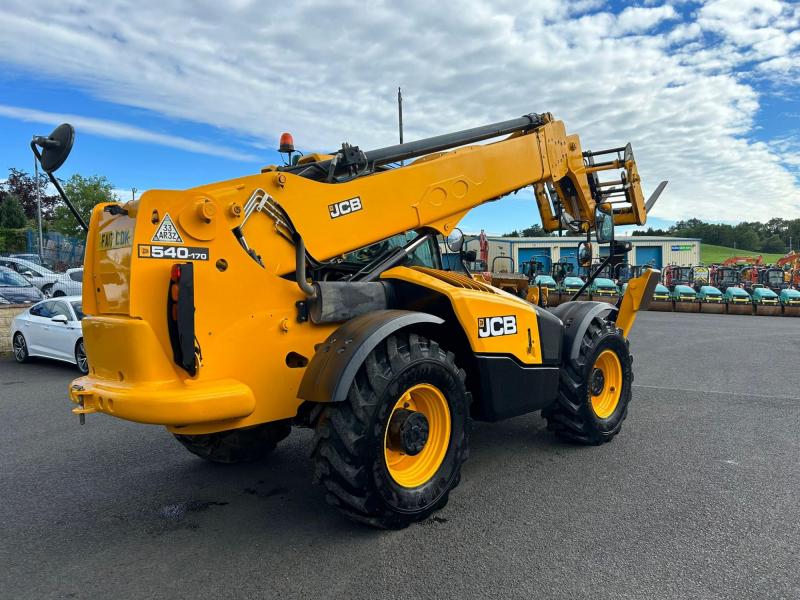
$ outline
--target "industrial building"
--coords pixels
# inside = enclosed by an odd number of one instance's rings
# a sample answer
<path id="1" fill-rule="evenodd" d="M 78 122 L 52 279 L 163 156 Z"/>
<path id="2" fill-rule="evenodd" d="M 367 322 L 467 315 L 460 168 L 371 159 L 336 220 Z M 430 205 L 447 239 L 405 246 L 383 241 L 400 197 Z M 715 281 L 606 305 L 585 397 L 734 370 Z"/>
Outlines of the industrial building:
<path id="1" fill-rule="evenodd" d="M 513 237 L 485 236 L 488 243 L 488 265 L 490 269 L 495 257 L 511 257 L 514 262 L 514 270 L 519 271 L 520 265 L 542 257 L 549 258 L 551 263 L 576 256 L 578 243 L 584 238 L 572 236 L 556 237 Z M 687 238 L 644 236 L 619 236 L 618 240 L 630 242 L 633 247 L 628 257 L 629 264 L 639 265 L 651 265 L 658 269 L 670 264 L 685 265 L 696 265 L 700 263 L 700 238 Z M 465 249 L 475 250 L 480 257 L 480 239 L 470 237 Z M 497 259 L 496 264 L 498 268 L 508 269 L 511 262 L 507 259 Z M 608 246 L 600 246 L 600 256 L 608 252 Z"/>

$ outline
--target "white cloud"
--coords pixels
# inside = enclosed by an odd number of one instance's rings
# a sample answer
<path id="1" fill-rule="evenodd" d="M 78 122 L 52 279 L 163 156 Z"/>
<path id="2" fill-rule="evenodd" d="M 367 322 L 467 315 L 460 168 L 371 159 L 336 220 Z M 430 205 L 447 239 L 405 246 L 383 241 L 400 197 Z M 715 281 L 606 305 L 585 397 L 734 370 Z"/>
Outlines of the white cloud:
<path id="1" fill-rule="evenodd" d="M 259 158 L 227 147 L 195 141 L 182 137 L 157 133 L 137 127 L 114 121 L 93 118 L 72 114 L 56 113 L 0 104 L 0 116 L 17 119 L 22 121 L 56 125 L 67 121 L 79 130 L 103 137 L 148 143 L 170 147 L 197 153 L 243 161 L 257 162 Z"/>
<path id="2" fill-rule="evenodd" d="M 697 8 L 687 5 L 693 16 L 686 21 L 668 4 L 654 2 L 615 15 L 592 2 L 567 3 L 559 0 L 432 3 L 428 0 L 399 3 L 354 1 L 257 3 L 182 2 L 165 0 L 151 7 L 146 3 L 42 0 L 36 3 L 6 0 L 0 10 L 0 36 L 4 41 L 3 62 L 76 84 L 105 100 L 152 110 L 166 116 L 211 124 L 273 148 L 281 131 L 292 131 L 301 148 L 329 149 L 345 140 L 369 148 L 396 142 L 395 92 L 402 84 L 407 140 L 533 112 L 550 111 L 565 120 L 569 130 L 580 133 L 585 148 L 601 148 L 632 141 L 647 193 L 663 178 L 672 181 L 653 214 L 670 220 L 692 216 L 719 221 L 800 215 L 800 187 L 776 146 L 755 141 L 760 95 L 747 71 L 783 86 L 797 75 L 800 9 L 776 0 L 715 0 Z M 519 217 L 520 222 L 533 221 L 533 214 Z"/>

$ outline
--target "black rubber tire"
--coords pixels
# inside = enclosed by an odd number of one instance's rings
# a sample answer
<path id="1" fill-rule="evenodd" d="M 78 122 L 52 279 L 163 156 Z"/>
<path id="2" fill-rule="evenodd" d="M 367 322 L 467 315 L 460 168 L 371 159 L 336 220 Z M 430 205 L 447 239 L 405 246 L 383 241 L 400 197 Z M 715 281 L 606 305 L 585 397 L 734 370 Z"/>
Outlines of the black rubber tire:
<path id="1" fill-rule="evenodd" d="M 578 357 L 572 360 L 567 357 L 561 372 L 558 398 L 552 406 L 542 411 L 542 415 L 547 421 L 548 428 L 558 436 L 569 441 L 587 445 L 597 445 L 611 441 L 620 432 L 622 424 L 626 417 L 632 394 L 633 373 L 628 341 L 614 324 L 596 316 L 590 324 L 582 340 Z M 613 413 L 609 417 L 604 419 L 597 416 L 592 408 L 589 390 L 589 381 L 596 359 L 601 352 L 609 348 L 616 353 L 622 368 L 623 387 L 619 401 Z"/>
<path id="2" fill-rule="evenodd" d="M 231 464 L 256 461 L 264 458 L 274 450 L 279 442 L 287 437 L 291 432 L 291 420 L 282 420 L 249 427 L 208 434 L 193 435 L 173 434 L 176 440 L 192 453 L 208 461 L 223 464 Z"/>
<path id="3" fill-rule="evenodd" d="M 52 290 L 54 284 L 52 283 L 48 283 L 50 284 L 45 284 L 41 289 L 42 294 L 46 297 L 46 298 L 51 296 Z"/>
<path id="4" fill-rule="evenodd" d="M 75 346 L 74 353 L 75 357 L 76 365 L 81 374 L 85 375 L 89 373 L 88 361 L 86 357 L 84 342 L 82 338 L 78 340 Z"/>
<path id="5" fill-rule="evenodd" d="M 12 348 L 15 359 L 18 363 L 25 363 L 30 361 L 30 356 L 28 352 L 26 340 L 21 332 L 16 332 L 13 337 L 12 344 Z"/>
<path id="6" fill-rule="evenodd" d="M 315 481 L 326 488 L 326 501 L 352 520 L 385 529 L 400 529 L 427 518 L 434 512 L 448 504 L 449 492 L 459 484 L 461 468 L 469 453 L 469 406 L 472 399 L 464 384 L 466 373 L 455 365 L 453 354 L 440 348 L 437 342 L 413 333 L 402 332 L 390 336 L 371 352 L 359 370 L 344 402 L 326 405 L 317 420 L 311 454 L 315 464 Z M 405 390 L 419 383 L 435 385 L 447 399 L 451 418 L 451 434 L 446 455 L 436 474 L 420 487 L 406 488 L 398 485 L 389 474 L 384 457 L 384 434 L 395 403 Z"/>

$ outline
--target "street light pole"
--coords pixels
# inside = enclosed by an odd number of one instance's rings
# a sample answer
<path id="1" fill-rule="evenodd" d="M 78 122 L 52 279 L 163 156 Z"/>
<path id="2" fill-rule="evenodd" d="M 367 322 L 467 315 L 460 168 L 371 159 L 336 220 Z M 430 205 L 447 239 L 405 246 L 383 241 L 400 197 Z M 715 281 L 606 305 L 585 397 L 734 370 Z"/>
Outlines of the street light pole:
<path id="1" fill-rule="evenodd" d="M 38 168 L 39 162 L 36 156 L 34 156 L 35 178 L 37 205 L 38 227 L 38 252 L 41 263 L 44 264 L 43 247 L 42 213 L 41 206 L 41 198 L 40 189 L 39 172 Z"/>

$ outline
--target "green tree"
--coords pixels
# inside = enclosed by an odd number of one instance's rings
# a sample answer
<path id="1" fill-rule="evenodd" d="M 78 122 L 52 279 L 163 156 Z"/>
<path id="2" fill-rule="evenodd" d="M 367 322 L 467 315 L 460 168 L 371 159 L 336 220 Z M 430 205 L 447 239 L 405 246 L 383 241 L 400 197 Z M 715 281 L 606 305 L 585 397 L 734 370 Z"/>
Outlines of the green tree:
<path id="1" fill-rule="evenodd" d="M 25 213 L 18 199 L 13 195 L 6 192 L 0 191 L 0 228 L 16 229 L 25 227 L 27 222 Z"/>
<path id="2" fill-rule="evenodd" d="M 785 244 L 779 235 L 772 235 L 763 242 L 761 250 L 767 253 L 781 253 L 786 252 L 788 244 Z"/>
<path id="3" fill-rule="evenodd" d="M 96 175 L 85 177 L 75 173 L 63 186 L 65 193 L 84 220 L 88 224 L 91 214 L 92 208 L 99 203 L 118 200 L 113 192 L 113 184 L 104 176 Z M 81 237 L 85 234 L 67 206 L 62 202 L 56 205 L 52 228 L 70 237 Z"/>

